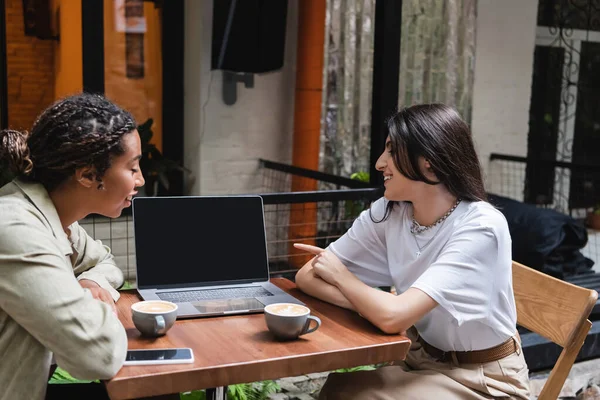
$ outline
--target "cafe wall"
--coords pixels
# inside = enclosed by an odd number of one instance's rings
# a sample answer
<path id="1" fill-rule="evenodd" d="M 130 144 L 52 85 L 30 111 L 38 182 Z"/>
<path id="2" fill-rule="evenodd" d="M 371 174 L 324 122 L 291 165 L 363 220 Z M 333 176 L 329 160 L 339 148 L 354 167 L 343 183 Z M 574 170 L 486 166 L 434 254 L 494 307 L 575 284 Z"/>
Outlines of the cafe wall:
<path id="1" fill-rule="evenodd" d="M 261 174 L 258 163 L 259 157 L 291 164 L 294 105 L 297 16 L 298 0 L 289 0 L 284 65 L 280 71 L 254 75 L 254 88 L 246 88 L 239 82 L 237 88 L 237 102 L 229 107 L 222 100 L 222 71 L 211 69 L 212 1 L 185 0 L 184 111 L 185 164 L 192 172 L 186 184 L 188 193 L 195 195 L 256 192 L 261 190 Z"/>
<path id="2" fill-rule="evenodd" d="M 488 190 L 492 191 L 496 188 L 498 176 L 489 161 L 491 152 L 525 156 L 527 151 L 527 138 L 535 36 L 538 0 L 478 0 L 476 42 L 475 71 L 473 101 L 472 130 L 478 153 L 484 169 Z"/>

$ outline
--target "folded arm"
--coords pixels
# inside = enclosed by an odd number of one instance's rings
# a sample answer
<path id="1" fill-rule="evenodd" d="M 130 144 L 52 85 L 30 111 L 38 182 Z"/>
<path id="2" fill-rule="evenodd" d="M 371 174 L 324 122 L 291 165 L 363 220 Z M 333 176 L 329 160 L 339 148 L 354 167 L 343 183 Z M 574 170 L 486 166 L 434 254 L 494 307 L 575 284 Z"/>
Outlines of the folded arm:
<path id="1" fill-rule="evenodd" d="M 54 354 L 58 364 L 74 376 L 83 379 L 108 379 L 115 375 L 123 364 L 127 347 L 127 337 L 123 327 L 110 306 L 93 298 L 91 294 L 83 289 L 73 275 L 73 271 L 67 258 L 63 256 L 53 237 L 39 222 L 24 223 L 20 220 L 13 223 L 5 221 L 0 232 L 0 306 L 14 321 Z"/>
<path id="2" fill-rule="evenodd" d="M 390 334 L 404 332 L 437 306 L 437 302 L 424 292 L 418 289 L 410 288 L 399 296 L 367 286 L 350 273 L 336 281 L 335 285 L 341 292 L 355 307 L 360 314 L 383 331 Z"/>
<path id="3" fill-rule="evenodd" d="M 316 254 L 316 257 L 303 268 L 311 267 L 312 274 L 327 285 L 333 288 L 321 291 L 311 288 L 316 293 L 315 297 L 332 302 L 326 295 L 331 293 L 334 299 L 343 298 L 350 303 L 352 308 L 386 333 L 399 333 L 405 331 L 426 314 L 438 305 L 430 296 L 418 289 L 412 288 L 397 296 L 370 286 L 364 283 L 348 270 L 334 253 L 314 246 L 302 245 L 295 245 L 301 249 Z"/>
<path id="4" fill-rule="evenodd" d="M 342 293 L 338 288 L 324 281 L 314 273 L 311 263 L 313 261 L 310 261 L 300 269 L 296 275 L 295 280 L 296 284 L 300 290 L 312 296 L 344 308 L 355 310 L 353 305 Z"/>
<path id="5" fill-rule="evenodd" d="M 93 281 L 100 287 L 108 291 L 115 302 L 119 299 L 120 295 L 116 289 L 120 288 L 124 282 L 123 272 L 118 268 L 111 253 L 109 248 L 105 246 L 99 241 L 94 241 L 80 225 L 76 223 L 70 226 L 71 233 L 71 237 L 74 242 L 74 247 L 78 254 L 73 269 L 79 281 L 86 280 Z"/>

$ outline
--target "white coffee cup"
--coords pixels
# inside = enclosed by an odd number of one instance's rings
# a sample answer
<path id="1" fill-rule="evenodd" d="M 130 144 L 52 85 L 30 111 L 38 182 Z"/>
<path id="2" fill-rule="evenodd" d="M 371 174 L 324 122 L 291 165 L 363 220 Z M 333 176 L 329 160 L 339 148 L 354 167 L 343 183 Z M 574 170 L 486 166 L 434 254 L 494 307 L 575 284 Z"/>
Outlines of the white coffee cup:
<path id="1" fill-rule="evenodd" d="M 274 336 L 280 339 L 288 340 L 295 339 L 302 335 L 316 331 L 321 326 L 321 321 L 318 317 L 310 315 L 310 310 L 307 306 L 291 303 L 276 303 L 268 305 L 264 308 L 264 313 L 267 326 Z M 313 320 L 316 324 L 313 328 L 310 327 Z"/>
<path id="2" fill-rule="evenodd" d="M 155 337 L 164 335 L 173 325 L 176 321 L 178 306 L 174 303 L 158 300 L 150 300 L 148 301 L 142 301 L 132 304 L 131 308 L 132 312 L 132 319 L 135 326 L 144 336 Z"/>

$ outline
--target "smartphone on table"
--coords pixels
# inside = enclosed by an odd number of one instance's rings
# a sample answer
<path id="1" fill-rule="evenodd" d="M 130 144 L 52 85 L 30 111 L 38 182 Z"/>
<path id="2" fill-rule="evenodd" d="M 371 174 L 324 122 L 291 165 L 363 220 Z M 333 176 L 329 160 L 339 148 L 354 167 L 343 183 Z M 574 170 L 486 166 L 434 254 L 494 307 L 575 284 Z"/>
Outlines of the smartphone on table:
<path id="1" fill-rule="evenodd" d="M 164 349 L 142 349 L 128 350 L 124 364 L 125 365 L 146 365 L 169 364 L 192 363 L 194 362 L 193 352 L 191 348 L 166 348 Z"/>

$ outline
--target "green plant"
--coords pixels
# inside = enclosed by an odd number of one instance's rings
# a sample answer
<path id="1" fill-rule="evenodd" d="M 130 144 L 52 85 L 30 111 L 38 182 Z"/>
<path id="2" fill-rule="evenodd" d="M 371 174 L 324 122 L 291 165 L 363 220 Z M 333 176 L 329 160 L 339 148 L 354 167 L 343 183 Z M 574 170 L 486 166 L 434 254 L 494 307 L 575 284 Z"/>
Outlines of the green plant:
<path id="1" fill-rule="evenodd" d="M 356 180 L 367 183 L 370 181 L 370 176 L 369 172 L 364 171 L 360 171 L 351 174 L 350 178 Z"/>
<path id="2" fill-rule="evenodd" d="M 377 365 L 367 365 L 363 366 L 360 366 L 348 368 L 344 368 L 336 370 L 333 372 L 344 373 L 351 372 L 364 371 L 368 371 L 377 369 Z"/>
<path id="3" fill-rule="evenodd" d="M 198 390 L 189 392 L 181 393 L 180 394 L 180 400 L 206 400 L 206 394 L 204 390 Z"/>
<path id="4" fill-rule="evenodd" d="M 280 386 L 274 381 L 269 380 L 260 382 L 231 385 L 227 387 L 227 398 L 230 400 L 267 400 L 270 394 L 275 393 L 281 390 Z M 49 381 L 50 384 L 71 384 L 97 382 L 100 381 L 93 381 L 79 380 L 74 378 L 67 372 L 58 367 Z M 180 400 L 206 400 L 206 394 L 204 390 L 195 390 L 195 391 L 180 393 Z"/>
<path id="5" fill-rule="evenodd" d="M 270 394 L 280 391 L 281 389 L 277 383 L 269 380 L 260 382 L 241 384 L 231 385 L 227 387 L 227 398 L 230 400 L 267 400 Z M 180 400 L 206 400 L 206 395 L 204 390 L 199 390 L 197 391 L 193 391 L 180 394 Z"/>
<path id="6" fill-rule="evenodd" d="M 269 395 L 277 392 L 281 389 L 276 382 L 268 380 L 269 381 L 265 381 L 246 384 L 229 385 L 227 391 L 227 398 L 234 400 L 264 400 L 268 399 Z"/>
<path id="7" fill-rule="evenodd" d="M 94 381 L 85 380 L 81 380 L 74 378 L 66 371 L 58 367 L 50 379 L 48 383 L 51 384 L 71 384 L 82 383 L 99 382 L 98 380 Z"/>
<path id="8" fill-rule="evenodd" d="M 134 282 L 126 280 L 123 284 L 123 286 L 118 290 L 129 290 L 134 289 L 137 287 L 132 283 Z"/>
<path id="9" fill-rule="evenodd" d="M 172 160 L 164 157 L 160 150 L 154 144 L 150 142 L 153 136 L 152 128 L 153 120 L 151 118 L 138 126 L 138 131 L 141 139 L 142 157 L 140 160 L 140 167 L 146 182 L 144 188 L 146 196 L 156 196 L 160 186 L 168 191 L 170 186 L 168 174 L 173 171 L 190 172 L 189 170 Z"/>
<path id="10" fill-rule="evenodd" d="M 353 219 L 357 217 L 366 207 L 363 201 L 353 201 L 349 200 L 345 202 L 345 219 Z M 367 183 L 370 181 L 370 176 L 369 172 L 363 171 L 352 173 L 350 177 L 351 179 Z"/>

